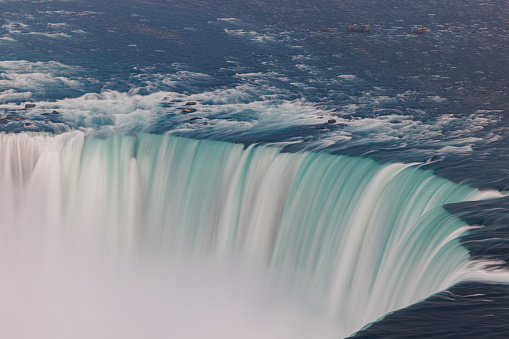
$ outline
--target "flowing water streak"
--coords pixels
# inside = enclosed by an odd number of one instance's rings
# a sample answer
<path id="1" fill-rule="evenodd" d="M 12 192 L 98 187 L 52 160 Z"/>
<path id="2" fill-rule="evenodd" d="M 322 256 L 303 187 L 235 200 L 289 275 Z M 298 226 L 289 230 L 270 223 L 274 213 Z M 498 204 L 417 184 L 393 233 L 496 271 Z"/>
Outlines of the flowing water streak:
<path id="1" fill-rule="evenodd" d="M 168 136 L 143 134 L 100 139 L 73 132 L 55 136 L 40 134 L 0 134 L 0 211 L 3 220 L 1 230 L 6 239 L 30 238 L 30 247 L 49 251 L 60 241 L 83 239 L 110 252 L 112 257 L 121 258 L 143 251 L 171 257 L 212 256 L 223 262 L 241 263 L 254 258 L 264 263 L 275 276 L 291 278 L 295 294 L 303 293 L 325 315 L 341 325 L 346 335 L 387 313 L 420 300 L 466 277 L 470 269 L 468 252 L 458 243 L 458 237 L 469 228 L 442 209 L 444 204 L 474 199 L 480 196 L 480 192 L 465 185 L 457 185 L 409 164 L 380 165 L 371 160 L 307 152 L 294 154 L 282 153 L 275 147 L 249 146 L 213 141 L 200 141 Z"/>

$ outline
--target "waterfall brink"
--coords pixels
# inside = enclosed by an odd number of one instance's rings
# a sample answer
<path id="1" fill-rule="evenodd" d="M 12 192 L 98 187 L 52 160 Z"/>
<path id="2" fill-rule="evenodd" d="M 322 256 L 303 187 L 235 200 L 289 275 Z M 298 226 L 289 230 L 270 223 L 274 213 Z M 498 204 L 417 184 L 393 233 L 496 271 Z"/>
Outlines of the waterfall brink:
<path id="1" fill-rule="evenodd" d="M 476 198 L 480 192 L 465 185 L 457 185 L 408 164 L 381 165 L 371 160 L 308 152 L 294 154 L 282 153 L 278 148 L 249 146 L 213 141 L 201 141 L 158 135 L 113 136 L 105 139 L 88 137 L 79 131 L 55 136 L 36 134 L 0 134 L 0 208 L 3 239 L 29 238 L 27 247 L 53 249 L 56 242 L 77 240 L 97 244 L 113 257 L 121 258 L 138 253 L 155 253 L 159 256 L 187 257 L 198 256 L 212 257 L 219 261 L 240 263 L 254 259 L 264 263 L 271 275 L 290 278 L 295 294 L 305 290 L 310 302 L 340 325 L 346 335 L 387 313 L 420 300 L 462 279 L 468 269 L 468 252 L 459 245 L 458 237 L 469 229 L 466 225 L 446 212 L 442 205 Z"/>

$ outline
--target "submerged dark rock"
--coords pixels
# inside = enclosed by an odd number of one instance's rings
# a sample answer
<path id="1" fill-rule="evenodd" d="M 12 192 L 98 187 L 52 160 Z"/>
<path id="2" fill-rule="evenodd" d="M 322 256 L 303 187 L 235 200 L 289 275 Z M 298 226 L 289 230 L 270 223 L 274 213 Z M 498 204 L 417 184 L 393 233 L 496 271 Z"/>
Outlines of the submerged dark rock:
<path id="1" fill-rule="evenodd" d="M 329 124 L 333 124 L 337 122 L 335 119 L 330 119 L 326 122 Z"/>

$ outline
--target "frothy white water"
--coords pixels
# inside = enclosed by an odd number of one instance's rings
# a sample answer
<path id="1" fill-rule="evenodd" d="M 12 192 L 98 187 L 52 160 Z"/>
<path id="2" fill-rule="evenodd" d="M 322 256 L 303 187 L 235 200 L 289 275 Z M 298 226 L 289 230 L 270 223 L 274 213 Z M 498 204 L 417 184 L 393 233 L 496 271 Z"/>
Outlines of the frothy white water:
<path id="1" fill-rule="evenodd" d="M 482 197 L 477 190 L 436 177 L 431 173 L 405 164 L 380 165 L 370 160 L 313 153 L 286 154 L 273 147 L 252 147 L 212 141 L 200 141 L 156 135 L 116 136 L 101 140 L 75 132 L 56 136 L 37 134 L 0 135 L 0 212 L 2 216 L 0 259 L 2 302 L 0 307 L 3 336 L 32 337 L 161 337 L 282 338 L 337 337 L 347 335 L 388 312 L 409 305 L 468 277 L 483 278 L 481 270 L 469 264 L 467 251 L 459 245 L 458 237 L 469 229 L 465 224 L 449 215 L 441 205 Z"/>
<path id="2" fill-rule="evenodd" d="M 413 158 L 424 159 L 439 155 L 471 153 L 474 147 L 500 141 L 501 134 L 493 132 L 480 138 L 477 131 L 500 121 L 501 110 L 480 110 L 470 115 L 442 114 L 434 119 L 422 118 L 428 116 L 427 112 L 399 109 L 417 93 L 408 91 L 390 96 L 382 88 L 365 91 L 359 96 L 341 99 L 344 106 L 329 106 L 306 99 L 294 85 L 305 91 L 306 85 L 296 83 L 290 75 L 274 71 L 262 72 L 246 72 L 235 68 L 235 84 L 217 87 L 223 81 L 207 74 L 186 70 L 183 65 L 176 64 L 169 70 L 159 73 L 150 68 L 142 69 L 134 68 L 125 89 L 119 91 L 114 79 L 101 86 L 104 81 L 92 78 L 80 67 L 54 62 L 31 62 L 24 60 L 0 61 L 0 114 L 19 114 L 25 121 L 6 120 L 0 124 L 1 131 L 19 132 L 23 131 L 61 133 L 77 129 L 87 132 L 94 131 L 103 135 L 108 133 L 169 132 L 182 136 L 201 139 L 208 138 L 230 141 L 253 141 L 302 143 L 300 150 L 318 150 L 339 151 L 361 149 L 377 143 L 382 149 L 400 149 L 402 153 L 410 150 Z M 232 29 L 230 33 L 259 40 L 271 38 L 251 31 Z M 334 88 L 357 79 L 354 75 L 346 74 L 333 81 Z M 191 111 L 184 111 L 190 101 L 196 102 Z M 311 65 L 298 64 L 299 68 L 315 70 Z M 35 104 L 36 108 L 24 109 L 27 103 Z M 444 100 L 437 97 L 430 97 L 422 100 Z M 378 112 L 375 118 L 365 112 Z M 393 106 L 389 115 L 387 103 Z M 299 54 L 297 59 L 307 58 Z M 55 110 L 60 114 L 50 115 Z"/>

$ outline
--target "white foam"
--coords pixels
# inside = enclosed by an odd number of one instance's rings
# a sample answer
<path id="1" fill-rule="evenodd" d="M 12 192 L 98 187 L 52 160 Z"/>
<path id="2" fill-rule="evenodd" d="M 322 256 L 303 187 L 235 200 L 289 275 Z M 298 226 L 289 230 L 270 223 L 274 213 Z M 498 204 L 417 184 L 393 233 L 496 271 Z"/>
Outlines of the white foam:
<path id="1" fill-rule="evenodd" d="M 68 27 L 69 25 L 69 24 L 65 22 L 60 22 L 62 23 L 47 23 L 48 26 L 53 27 Z"/>
<path id="2" fill-rule="evenodd" d="M 60 32 L 30 32 L 25 34 L 34 35 L 35 35 L 47 37 L 52 38 L 68 38 L 72 37 L 68 34 Z"/>
<path id="3" fill-rule="evenodd" d="M 237 18 L 229 17 L 231 18 L 220 18 L 216 19 L 219 21 L 223 21 L 225 22 L 238 24 L 242 22 L 243 21 Z"/>
<path id="4" fill-rule="evenodd" d="M 437 153 L 442 154 L 446 153 L 445 154 L 449 153 L 454 154 L 467 154 L 472 152 L 472 150 L 473 150 L 471 145 L 466 145 L 464 146 L 448 146 L 441 148 L 438 151 L 437 149 Z"/>
<path id="5" fill-rule="evenodd" d="M 278 40 L 272 35 L 266 34 L 262 34 L 255 31 L 252 31 L 240 29 L 224 29 L 225 33 L 236 36 L 249 38 L 250 40 L 262 43 L 276 42 Z"/>
<path id="6" fill-rule="evenodd" d="M 79 67 L 66 65 L 55 61 L 41 62 L 32 62 L 25 60 L 2 60 L 0 63 L 0 69 L 3 69 L 7 71 L 22 71 L 26 73 L 35 71 L 58 72 L 74 73 L 83 70 Z"/>
<path id="7" fill-rule="evenodd" d="M 13 38 L 8 35 L 7 35 L 0 37 L 0 40 L 7 41 L 15 41 L 17 40 Z"/>
<path id="8" fill-rule="evenodd" d="M 77 75 L 82 71 L 80 67 L 75 67 L 52 61 L 48 62 L 31 62 L 24 60 L 8 60 L 4 61 L 0 61 L 0 90 L 15 90 L 22 92 L 44 93 L 48 89 L 54 89 L 58 88 L 65 89 L 82 89 L 85 83 L 93 83 L 97 81 L 89 78 L 83 78 Z"/>
<path id="9" fill-rule="evenodd" d="M 343 75 L 339 75 L 338 77 L 344 80 L 355 80 L 357 76 L 349 74 L 345 74 Z"/>
<path id="10" fill-rule="evenodd" d="M 481 138 L 475 135 L 486 126 L 500 120 L 502 115 L 500 111 L 479 111 L 467 116 L 443 114 L 435 118 L 419 119 L 427 114 L 424 110 L 413 110 L 400 111 L 396 108 L 388 109 L 386 105 L 395 105 L 416 93 L 408 91 L 391 96 L 384 94 L 384 89 L 378 88 L 366 92 L 360 97 L 349 97 L 343 107 L 337 107 L 335 112 L 294 96 L 293 91 L 276 86 L 281 81 L 304 89 L 309 85 L 293 82 L 283 74 L 274 71 L 262 72 L 238 72 L 233 76 L 241 83 L 218 89 L 214 76 L 188 70 L 182 64 L 173 64 L 174 73 L 155 73 L 152 68 L 138 69 L 139 73 L 132 76 L 133 83 L 142 84 L 125 92 L 103 90 L 99 93 L 89 93 L 77 98 L 68 98 L 51 102 L 36 102 L 37 108 L 26 113 L 34 117 L 44 113 L 43 108 L 58 110 L 69 128 L 88 129 L 111 129 L 124 132 L 144 130 L 151 131 L 163 118 L 171 122 L 168 133 L 193 133 L 196 137 L 237 138 L 271 135 L 294 128 L 323 124 L 319 133 L 306 132 L 300 136 L 306 138 L 304 149 L 327 150 L 339 150 L 378 143 L 394 148 L 412 149 L 426 157 L 436 154 L 469 154 L 475 145 L 486 144 L 500 140 L 501 136 L 493 132 Z M 0 109 L 19 109 L 23 106 L 10 103 L 28 100 L 50 88 L 82 90 L 88 84 L 97 80 L 79 77 L 85 70 L 56 62 L 33 62 L 23 61 L 0 61 L 0 94 Z M 197 111 L 185 114 L 182 110 L 187 101 L 195 101 Z M 337 83 L 357 79 L 353 74 L 340 75 Z M 304 64 L 297 64 L 303 70 L 314 72 L 314 68 Z M 362 111 L 367 109 L 374 112 L 375 116 L 363 116 Z M 292 142 L 295 136 L 292 132 L 288 139 L 280 142 Z M 441 101 L 442 97 L 428 97 L 434 101 Z M 210 82 L 212 90 L 203 90 Z M 329 119 L 335 119 L 337 123 L 327 124 Z M 52 126 L 53 122 L 49 121 L 46 126 Z M 375 115 L 380 110 L 384 115 Z M 60 125 L 54 129 L 62 130 Z"/>
<path id="11" fill-rule="evenodd" d="M 14 101 L 22 101 L 30 99 L 32 95 L 32 92 L 17 92 L 17 91 L 13 89 L 9 89 L 2 92 L 0 92 L 0 103 L 2 103 Z"/>
<path id="12" fill-rule="evenodd" d="M 28 74 L 10 73 L 6 74 L 0 75 L 0 88 L 13 88 L 21 90 L 28 90 L 41 92 L 45 90 L 46 86 L 61 87 L 68 87 L 76 89 L 82 87 L 82 83 L 80 81 L 71 79 L 64 77 L 55 77 L 50 73 L 32 73 Z"/>

